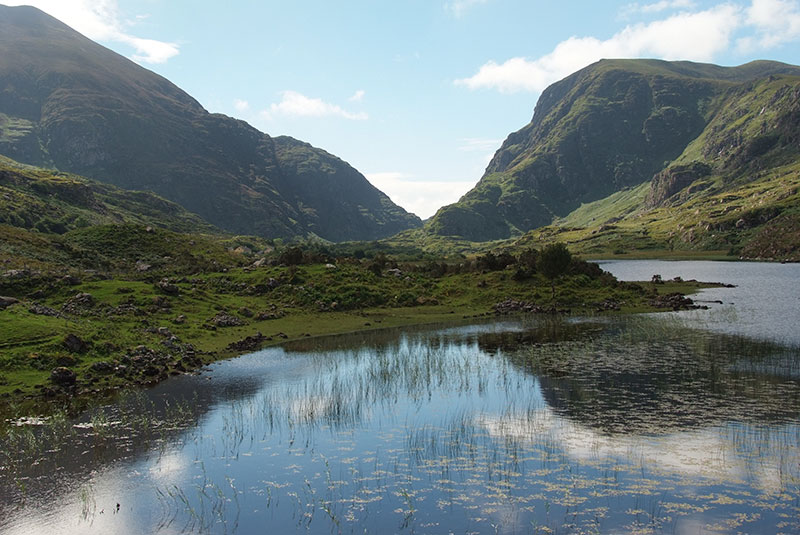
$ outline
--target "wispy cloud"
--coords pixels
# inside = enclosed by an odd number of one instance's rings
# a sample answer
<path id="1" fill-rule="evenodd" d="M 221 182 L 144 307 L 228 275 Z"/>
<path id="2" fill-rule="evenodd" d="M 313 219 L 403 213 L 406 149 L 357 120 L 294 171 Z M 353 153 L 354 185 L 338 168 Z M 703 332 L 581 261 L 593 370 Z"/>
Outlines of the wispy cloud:
<path id="1" fill-rule="evenodd" d="M 457 18 L 459 18 L 463 16 L 467 10 L 477 5 L 484 4 L 491 0 L 447 0 L 444 5 L 445 9 Z"/>
<path id="2" fill-rule="evenodd" d="M 489 88 L 509 93 L 519 91 L 541 91 L 550 84 L 579 69 L 602 58 L 641 57 L 657 57 L 665 59 L 683 59 L 701 61 L 708 61 L 731 45 L 734 32 L 744 23 L 742 15 L 743 9 L 731 4 L 722 4 L 706 10 L 697 12 L 682 12 L 661 20 L 627 26 L 609 39 L 601 40 L 594 37 L 572 37 L 558 44 L 552 52 L 536 59 L 517 57 L 498 63 L 491 61 L 483 65 L 476 74 L 468 78 L 456 80 L 455 84 L 474 89 Z"/>
<path id="3" fill-rule="evenodd" d="M 179 54 L 179 46 L 174 43 L 144 38 L 134 35 L 129 29 L 135 22 L 122 20 L 116 0 L 7 0 L 3 3 L 11 6 L 28 5 L 36 7 L 56 18 L 93 40 L 123 43 L 133 48 L 132 59 L 137 62 L 155 64 L 162 63 Z M 137 15 L 134 20 L 142 20 L 147 15 Z"/>
<path id="4" fill-rule="evenodd" d="M 769 49 L 800 39 L 800 6 L 797 1 L 777 0 L 753 0 L 751 5 L 745 10 L 746 23 L 756 29 L 755 35 L 741 38 L 738 43 L 739 49 L 746 52 Z"/>
<path id="5" fill-rule="evenodd" d="M 348 100 L 348 101 L 353 102 L 358 102 L 362 101 L 365 95 L 365 91 L 363 90 L 357 90 Z"/>
<path id="6" fill-rule="evenodd" d="M 629 24 L 610 38 L 603 40 L 591 36 L 570 38 L 560 43 L 549 53 L 538 58 L 514 57 L 501 62 L 490 61 L 481 66 L 474 75 L 454 81 L 458 85 L 474 89 L 493 89 L 508 93 L 520 91 L 540 92 L 550 84 L 581 68 L 602 58 L 653 57 L 670 60 L 679 59 L 699 61 L 712 61 L 724 51 L 735 50 L 742 54 L 760 52 L 800 41 L 800 2 L 796 0 L 752 0 L 748 2 L 725 2 L 703 10 L 695 10 L 695 2 L 688 0 L 664 0 L 645 4 L 629 4 L 623 11 L 629 14 L 649 14 L 676 11 L 655 21 Z"/>
<path id="7" fill-rule="evenodd" d="M 625 6 L 621 10 L 621 16 L 626 17 L 638 14 L 648 14 L 659 13 L 670 10 L 683 9 L 693 9 L 697 4 L 692 0 L 661 0 L 656 2 L 644 4 L 636 3 L 631 3 Z"/>
<path id="8" fill-rule="evenodd" d="M 328 116 L 339 117 L 351 120 L 364 120 L 368 119 L 368 115 L 363 112 L 350 112 L 337 105 L 326 102 L 319 98 L 312 98 L 295 91 L 288 90 L 281 93 L 282 98 L 280 102 L 271 104 L 268 110 L 262 111 L 262 116 L 267 119 L 277 115 L 300 117 L 324 117 Z"/>
<path id="9" fill-rule="evenodd" d="M 423 180 L 410 174 L 399 172 L 378 172 L 365 175 L 372 184 L 385 193 L 397 204 L 423 218 L 430 217 L 441 207 L 455 202 L 475 185 L 476 181 L 439 181 Z"/>
<path id="10" fill-rule="evenodd" d="M 235 99 L 234 102 L 234 108 L 239 112 L 245 112 L 249 110 L 250 108 L 249 102 L 245 100 L 239 99 Z"/>

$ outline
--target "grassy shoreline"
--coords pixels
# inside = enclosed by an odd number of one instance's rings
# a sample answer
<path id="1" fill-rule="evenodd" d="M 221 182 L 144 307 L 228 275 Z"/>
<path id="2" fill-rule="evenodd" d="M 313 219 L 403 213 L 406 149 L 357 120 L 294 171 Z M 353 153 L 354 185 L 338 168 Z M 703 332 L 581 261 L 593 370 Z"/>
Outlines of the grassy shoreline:
<path id="1" fill-rule="evenodd" d="M 674 293 L 689 294 L 709 285 L 701 283 L 668 281 L 661 285 L 621 283 L 597 270 L 565 276 L 556 280 L 556 301 L 552 303 L 550 283 L 539 273 L 520 278 L 513 265 L 502 269 L 433 274 L 403 266 L 403 270 L 353 263 L 235 268 L 188 277 L 90 275 L 83 281 L 72 276 L 33 274 L 18 280 L 20 300 L 0 311 L 5 327 L 0 344 L 0 415 L 55 410 L 74 410 L 125 389 L 150 386 L 180 373 L 192 373 L 206 364 L 285 342 L 368 330 L 473 320 L 495 316 L 495 304 L 508 300 L 512 308 L 500 312 L 514 314 L 524 303 L 536 310 L 578 314 L 643 312 L 657 310 L 650 302 L 654 296 Z"/>

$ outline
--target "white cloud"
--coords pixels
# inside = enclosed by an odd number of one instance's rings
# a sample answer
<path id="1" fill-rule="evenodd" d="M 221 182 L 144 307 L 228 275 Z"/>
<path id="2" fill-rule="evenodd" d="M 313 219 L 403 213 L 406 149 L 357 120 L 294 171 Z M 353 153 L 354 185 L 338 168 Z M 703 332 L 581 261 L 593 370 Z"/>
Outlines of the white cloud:
<path id="1" fill-rule="evenodd" d="M 753 0 L 751 5 L 745 12 L 747 24 L 753 26 L 757 35 L 745 37 L 739 40 L 739 48 L 744 51 L 749 52 L 756 50 L 776 47 L 800 38 L 800 7 L 797 1 L 779 0 Z"/>
<path id="2" fill-rule="evenodd" d="M 288 90 L 281 92 L 282 100 L 278 103 L 271 104 L 269 110 L 262 112 L 262 116 L 267 119 L 277 115 L 301 117 L 318 117 L 333 116 L 340 117 L 351 120 L 364 120 L 368 119 L 368 115 L 363 112 L 354 113 L 346 110 L 337 105 L 325 102 L 321 99 L 308 97 L 298 92 Z"/>
<path id="3" fill-rule="evenodd" d="M 131 24 L 122 20 L 116 0 L 25 0 L 21 1 L 7 0 L 5 4 L 11 6 L 30 5 L 38 8 L 63 22 L 92 40 L 123 43 L 133 48 L 134 52 L 131 57 L 135 61 L 142 63 L 163 63 L 179 53 L 179 46 L 173 43 L 143 38 L 132 34 L 125 28 Z M 135 17 L 140 20 L 142 16 Z"/>
<path id="4" fill-rule="evenodd" d="M 487 3 L 490 0 L 448 0 L 444 6 L 447 11 L 453 14 L 456 18 L 460 18 L 467 10 L 474 6 Z"/>
<path id="5" fill-rule="evenodd" d="M 694 13 L 682 12 L 665 19 L 643 24 L 629 25 L 606 41 L 591 37 L 572 37 L 558 44 L 551 53 L 533 60 L 522 57 L 512 58 L 501 64 L 491 61 L 483 65 L 476 74 L 468 78 L 456 80 L 456 84 L 473 89 L 490 88 L 509 93 L 519 91 L 541 91 L 550 84 L 581 68 L 602 58 L 655 57 L 671 60 L 678 59 L 701 61 L 710 61 L 715 55 L 729 47 L 733 34 L 742 23 L 740 8 L 730 4 L 722 4 L 710 9 Z"/>
<path id="6" fill-rule="evenodd" d="M 358 102 L 362 101 L 364 96 L 365 96 L 365 91 L 363 90 L 357 90 L 348 100 L 352 102 Z"/>
<path id="7" fill-rule="evenodd" d="M 659 13 L 664 11 L 680 9 L 689 9 L 695 7 L 695 2 L 692 0 L 662 0 L 657 2 L 646 4 L 632 3 L 625 6 L 621 10 L 623 16 L 629 16 L 635 14 L 646 14 Z"/>
<path id="8" fill-rule="evenodd" d="M 250 107 L 248 101 L 240 99 L 235 99 L 234 102 L 234 108 L 239 112 L 244 112 L 248 111 Z"/>
<path id="9" fill-rule="evenodd" d="M 430 217 L 441 207 L 455 202 L 475 185 L 476 181 L 430 181 L 417 179 L 412 175 L 400 172 L 381 172 L 377 173 L 369 173 L 365 175 L 372 184 L 390 197 L 393 202 L 424 219 Z"/>

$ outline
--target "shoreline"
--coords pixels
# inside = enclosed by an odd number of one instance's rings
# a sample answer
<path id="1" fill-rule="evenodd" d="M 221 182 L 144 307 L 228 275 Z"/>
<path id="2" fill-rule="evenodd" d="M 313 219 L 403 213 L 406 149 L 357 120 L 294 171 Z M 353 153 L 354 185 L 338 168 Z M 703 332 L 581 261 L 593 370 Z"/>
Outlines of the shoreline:
<path id="1" fill-rule="evenodd" d="M 546 311 L 525 312 L 524 302 L 518 301 L 517 309 L 500 312 L 484 307 L 442 304 L 412 307 L 374 308 L 352 311 L 310 313 L 306 311 L 294 312 L 278 318 L 249 324 L 215 329 L 204 339 L 179 339 L 166 327 L 148 329 L 172 350 L 169 354 L 155 344 L 143 344 L 125 349 L 122 356 L 111 361 L 97 360 L 75 372 L 66 367 L 58 367 L 52 371 L 48 382 L 36 382 L 28 388 L 2 394 L 0 398 L 0 420 L 14 419 L 24 416 L 39 416 L 59 410 L 76 413 L 100 402 L 108 401 L 126 390 L 152 387 L 176 375 L 198 372 L 208 365 L 218 361 L 231 359 L 269 347 L 330 336 L 339 336 L 417 326 L 469 324 L 478 321 L 490 321 L 507 317 L 559 315 L 597 315 L 631 314 L 671 310 L 674 303 L 657 306 L 639 303 L 635 306 L 611 307 L 604 310 L 593 305 L 587 308 L 561 307 Z M 719 284 L 684 281 L 663 283 L 659 289 L 663 295 L 679 293 L 685 296 Z M 54 378 L 56 369 L 62 369 L 64 378 Z"/>

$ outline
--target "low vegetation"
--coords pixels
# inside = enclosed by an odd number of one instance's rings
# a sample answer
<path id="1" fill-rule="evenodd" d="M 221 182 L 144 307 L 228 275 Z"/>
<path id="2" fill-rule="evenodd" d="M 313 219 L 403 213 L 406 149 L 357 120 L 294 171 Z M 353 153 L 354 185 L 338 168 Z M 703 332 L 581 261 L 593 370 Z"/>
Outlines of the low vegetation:
<path id="1" fill-rule="evenodd" d="M 256 238 L 178 233 L 133 223 L 80 228 L 60 235 L 38 233 L 3 225 L 0 230 L 7 238 L 0 247 L 3 334 L 0 338 L 0 395 L 9 403 L 47 401 L 51 406 L 108 393 L 131 384 L 151 384 L 174 374 L 196 370 L 201 364 L 290 339 L 391 326 L 470 319 L 494 314 L 649 310 L 656 306 L 653 295 L 674 292 L 675 286 L 621 283 L 595 265 L 573 257 L 565 247 L 527 248 L 517 253 L 496 251 L 465 258 L 436 259 L 401 250 L 395 254 L 379 246 L 272 245 Z M 685 283 L 680 287 L 686 292 L 697 286 Z"/>

